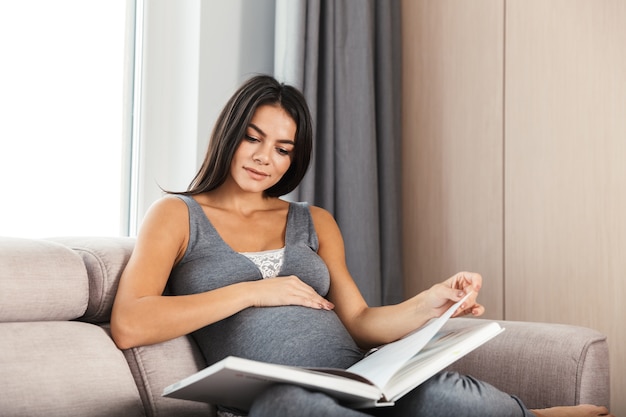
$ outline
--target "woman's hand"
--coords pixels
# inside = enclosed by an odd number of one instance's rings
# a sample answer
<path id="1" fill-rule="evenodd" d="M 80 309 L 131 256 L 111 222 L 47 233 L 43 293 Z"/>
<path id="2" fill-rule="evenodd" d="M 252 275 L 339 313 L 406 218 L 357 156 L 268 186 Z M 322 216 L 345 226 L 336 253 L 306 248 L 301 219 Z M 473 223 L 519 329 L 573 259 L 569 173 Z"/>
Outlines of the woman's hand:
<path id="1" fill-rule="evenodd" d="M 292 275 L 290 276 L 269 278 L 249 283 L 254 286 L 252 297 L 254 297 L 253 305 L 256 307 L 267 307 L 272 306 L 297 305 L 317 309 L 333 310 L 334 304 L 318 294 L 312 287 L 300 280 L 297 276 Z"/>
<path id="2" fill-rule="evenodd" d="M 482 285 L 482 278 L 480 274 L 468 272 L 459 272 L 443 282 L 435 285 L 421 294 L 423 298 L 422 301 L 424 306 L 431 311 L 432 317 L 440 317 L 451 305 L 460 300 L 469 293 L 472 293 L 467 299 L 453 315 L 455 317 L 471 314 L 478 317 L 484 313 L 484 307 L 475 301 Z"/>

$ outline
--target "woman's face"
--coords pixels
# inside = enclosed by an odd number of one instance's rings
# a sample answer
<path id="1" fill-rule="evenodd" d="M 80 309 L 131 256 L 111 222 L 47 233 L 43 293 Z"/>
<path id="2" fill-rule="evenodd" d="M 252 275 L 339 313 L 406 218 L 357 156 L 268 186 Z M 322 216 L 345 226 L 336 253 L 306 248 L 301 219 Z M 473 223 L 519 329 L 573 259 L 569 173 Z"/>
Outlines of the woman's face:
<path id="1" fill-rule="evenodd" d="M 296 130 L 296 123 L 286 111 L 279 106 L 269 105 L 264 105 L 257 108 L 246 130 L 245 136 L 240 143 L 234 155 L 230 172 L 231 176 L 241 189 L 251 192 L 263 192 L 277 183 L 290 167 L 295 144 Z"/>

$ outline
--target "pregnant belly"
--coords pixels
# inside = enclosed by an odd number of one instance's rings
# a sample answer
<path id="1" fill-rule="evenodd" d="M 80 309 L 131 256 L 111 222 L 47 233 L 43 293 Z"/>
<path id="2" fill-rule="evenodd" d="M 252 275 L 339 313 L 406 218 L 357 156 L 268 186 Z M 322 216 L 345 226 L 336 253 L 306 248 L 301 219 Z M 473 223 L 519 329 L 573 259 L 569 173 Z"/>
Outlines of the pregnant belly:
<path id="1" fill-rule="evenodd" d="M 233 316 L 198 331 L 194 335 L 208 363 L 211 364 L 231 355 L 268 362 L 295 366 L 347 368 L 362 358 L 362 354 L 337 316 L 334 312 L 295 306 L 284 306 L 267 308 L 249 308 Z"/>

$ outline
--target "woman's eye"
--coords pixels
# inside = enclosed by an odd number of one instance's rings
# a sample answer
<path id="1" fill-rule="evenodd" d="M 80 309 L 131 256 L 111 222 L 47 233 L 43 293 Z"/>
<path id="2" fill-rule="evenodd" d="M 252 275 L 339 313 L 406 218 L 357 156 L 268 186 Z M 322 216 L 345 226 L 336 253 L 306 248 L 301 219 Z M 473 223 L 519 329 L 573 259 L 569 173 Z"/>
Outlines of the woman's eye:
<path id="1" fill-rule="evenodd" d="M 287 156 L 289 156 L 291 153 L 292 152 L 288 150 L 283 148 L 277 148 L 277 152 L 282 155 Z"/>
<path id="2" fill-rule="evenodd" d="M 258 140 L 258 139 L 254 137 L 247 134 L 244 137 L 247 141 L 252 142 L 257 142 Z"/>

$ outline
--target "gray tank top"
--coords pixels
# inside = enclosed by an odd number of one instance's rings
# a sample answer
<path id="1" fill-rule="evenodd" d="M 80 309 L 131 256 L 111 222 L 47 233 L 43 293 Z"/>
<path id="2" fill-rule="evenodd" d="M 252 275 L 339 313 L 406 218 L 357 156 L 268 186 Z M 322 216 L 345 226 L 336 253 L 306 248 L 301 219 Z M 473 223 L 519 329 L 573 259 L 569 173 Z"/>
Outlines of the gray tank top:
<path id="1" fill-rule="evenodd" d="M 248 308 L 230 317 L 196 331 L 193 335 L 209 365 L 231 355 L 268 362 L 295 366 L 347 368 L 362 358 L 362 353 L 334 312 L 298 306 L 282 306 L 278 307 Z M 188 247 L 182 259 L 172 272 L 168 284 L 169 291 L 176 296 L 208 291 L 239 282 L 263 279 L 261 271 L 248 257 L 235 251 L 223 241 L 200 206 L 192 197 L 178 195 L 187 205 L 189 210 L 190 232 Z M 286 229 L 284 257 L 279 276 L 295 275 L 311 286 L 323 297 L 327 294 L 330 284 L 329 272 L 324 262 L 317 254 L 318 242 L 309 208 L 306 203 L 290 203 Z"/>

